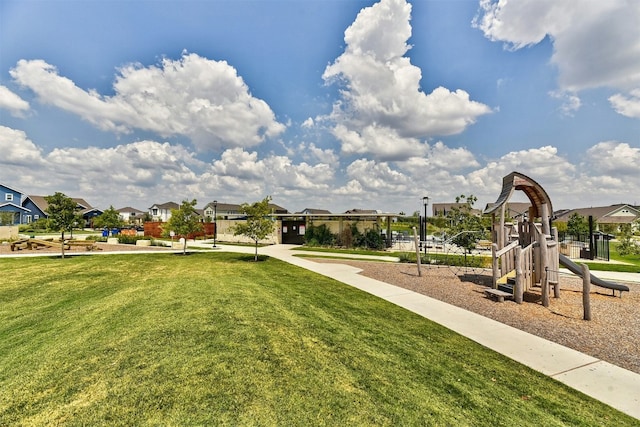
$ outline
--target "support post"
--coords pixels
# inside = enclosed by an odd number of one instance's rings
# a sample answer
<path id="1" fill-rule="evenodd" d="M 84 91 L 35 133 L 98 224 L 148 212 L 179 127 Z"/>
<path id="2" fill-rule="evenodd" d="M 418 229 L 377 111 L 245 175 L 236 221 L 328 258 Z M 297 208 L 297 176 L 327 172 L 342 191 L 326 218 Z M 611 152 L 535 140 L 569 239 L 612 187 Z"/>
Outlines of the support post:
<path id="1" fill-rule="evenodd" d="M 540 273 L 540 279 L 542 290 L 542 303 L 544 307 L 549 307 L 549 289 L 548 270 L 549 266 L 548 259 L 548 254 L 547 237 L 550 233 L 548 218 L 549 218 L 548 211 L 548 207 L 546 203 L 542 203 L 541 206 L 541 210 L 542 230 L 540 234 L 536 233 L 538 236 L 538 240 L 540 251 L 540 266 L 536 267 Z M 535 232 L 535 225 L 532 224 L 532 232 Z M 533 222 L 533 218 L 529 220 Z"/>
<path id="2" fill-rule="evenodd" d="M 417 232 L 416 227 L 413 227 L 414 239 L 417 261 L 418 276 L 421 277 L 421 255 L 420 253 L 418 236 Z"/>
<path id="3" fill-rule="evenodd" d="M 492 252 L 492 260 L 493 282 L 493 288 L 497 290 L 497 282 L 500 277 L 499 265 L 499 261 L 496 255 L 498 250 L 498 244 L 494 243 L 493 242 L 491 246 Z"/>
<path id="4" fill-rule="evenodd" d="M 505 208 L 506 203 L 502 205 L 500 213 L 500 226 L 498 236 L 498 249 L 501 249 L 506 246 L 506 241 L 507 239 L 505 235 Z"/>
<path id="5" fill-rule="evenodd" d="M 590 294 L 590 286 L 591 284 L 589 267 L 585 264 L 581 264 L 582 269 L 583 281 L 583 313 L 584 311 L 583 320 L 591 320 Z"/>
<path id="6" fill-rule="evenodd" d="M 524 278 L 522 264 L 523 266 L 523 262 L 522 249 L 519 245 L 516 249 L 516 281 L 514 293 L 514 299 L 517 304 L 522 304 L 523 298 L 523 282 Z"/>

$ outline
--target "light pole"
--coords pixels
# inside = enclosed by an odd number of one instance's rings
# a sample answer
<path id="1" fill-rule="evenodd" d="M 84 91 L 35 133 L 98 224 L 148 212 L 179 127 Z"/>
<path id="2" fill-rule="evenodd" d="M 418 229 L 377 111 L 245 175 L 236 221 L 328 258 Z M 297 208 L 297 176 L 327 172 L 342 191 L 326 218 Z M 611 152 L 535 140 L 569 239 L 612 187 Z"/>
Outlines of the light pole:
<path id="1" fill-rule="evenodd" d="M 423 200 L 424 210 L 424 232 L 425 248 L 425 252 L 426 250 L 427 244 L 426 244 L 428 232 L 427 227 L 427 209 L 429 198 L 428 196 L 425 196 L 421 199 Z"/>
<path id="2" fill-rule="evenodd" d="M 216 247 L 217 227 L 217 200 L 215 200 L 213 201 L 214 211 L 214 235 L 213 237 L 214 241 L 213 245 L 214 249 Z"/>

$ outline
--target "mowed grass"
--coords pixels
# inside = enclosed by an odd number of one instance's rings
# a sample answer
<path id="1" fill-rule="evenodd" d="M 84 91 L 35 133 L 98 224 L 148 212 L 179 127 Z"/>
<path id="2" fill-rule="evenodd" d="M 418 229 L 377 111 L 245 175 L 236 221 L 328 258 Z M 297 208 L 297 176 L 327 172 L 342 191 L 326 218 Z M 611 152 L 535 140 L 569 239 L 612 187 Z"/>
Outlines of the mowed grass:
<path id="1" fill-rule="evenodd" d="M 336 426 L 351 425 L 425 425 L 522 426 L 639 425 L 633 419 L 410 312 L 342 284 L 273 259 L 251 263 L 252 256 L 200 252 L 185 256 L 166 254 L 89 256 L 62 258 L 0 259 L 0 425 L 38 426 L 224 425 Z"/>

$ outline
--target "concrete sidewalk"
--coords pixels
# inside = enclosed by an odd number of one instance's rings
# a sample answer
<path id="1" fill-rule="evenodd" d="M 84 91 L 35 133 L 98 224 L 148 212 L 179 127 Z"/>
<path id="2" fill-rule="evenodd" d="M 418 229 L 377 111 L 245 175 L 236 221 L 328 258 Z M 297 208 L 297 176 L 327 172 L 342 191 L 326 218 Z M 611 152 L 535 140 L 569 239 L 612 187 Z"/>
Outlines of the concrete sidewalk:
<path id="1" fill-rule="evenodd" d="M 373 279 L 358 274 L 361 270 L 351 266 L 327 263 L 319 263 L 293 255 L 309 252 L 292 252 L 293 245 L 276 245 L 260 248 L 258 253 L 270 256 L 334 279 L 379 297 L 438 323 L 476 342 L 557 380 L 635 418 L 640 419 L 640 375 L 555 343 L 493 320 L 420 294 Z M 219 250 L 247 253 L 253 253 L 255 248 L 222 245 Z"/>

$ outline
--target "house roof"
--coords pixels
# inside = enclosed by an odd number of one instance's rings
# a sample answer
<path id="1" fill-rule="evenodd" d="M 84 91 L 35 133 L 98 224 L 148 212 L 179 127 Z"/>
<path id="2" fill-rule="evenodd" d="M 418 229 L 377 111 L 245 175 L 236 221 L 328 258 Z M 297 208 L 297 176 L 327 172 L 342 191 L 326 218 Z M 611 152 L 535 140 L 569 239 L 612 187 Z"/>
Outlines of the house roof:
<path id="1" fill-rule="evenodd" d="M 288 213 L 288 211 L 287 209 L 276 204 L 273 204 L 271 203 L 267 206 L 275 213 L 282 213 L 280 214 Z"/>
<path id="2" fill-rule="evenodd" d="M 140 214 L 144 214 L 145 212 L 132 207 L 125 207 L 115 210 L 120 213 L 128 212 L 131 213 Z"/>
<path id="3" fill-rule="evenodd" d="M 458 203 L 452 202 L 454 203 L 433 203 L 432 208 L 432 212 L 435 217 L 439 214 L 445 214 L 456 208 L 459 209 L 468 205 L 465 203 Z M 470 213 L 475 215 L 479 215 L 483 212 L 481 210 L 474 208 L 470 209 Z"/>
<path id="4" fill-rule="evenodd" d="M 509 217 L 513 218 L 527 214 L 529 209 L 532 205 L 528 202 L 507 202 L 505 208 L 506 206 L 506 212 Z M 492 203 L 488 203 L 485 207 L 485 211 L 489 210 L 495 205 Z"/>
<path id="5" fill-rule="evenodd" d="M 179 209 L 180 205 L 174 202 L 169 201 L 161 204 L 156 204 L 152 205 L 149 209 L 151 209 L 154 207 L 161 209 L 171 210 L 172 209 Z"/>
<path id="6" fill-rule="evenodd" d="M 0 206 L 0 211 L 2 208 L 9 207 L 15 208 L 15 210 L 20 210 L 26 212 L 31 212 L 30 210 L 21 206 L 15 204 L 15 203 L 8 202 L 6 203 L 1 203 Z"/>
<path id="7" fill-rule="evenodd" d="M 0 182 L 0 187 L 3 187 L 7 189 L 17 193 L 24 194 L 23 192 L 14 188 L 1 183 Z"/>
<path id="8" fill-rule="evenodd" d="M 47 213 L 48 203 L 45 198 L 47 196 L 28 195 L 23 202 L 24 205 L 27 200 L 31 200 L 42 212 Z M 77 205 L 81 209 L 83 214 L 92 211 L 101 211 L 98 209 L 94 208 L 87 202 L 81 198 L 71 198 Z"/>
<path id="9" fill-rule="evenodd" d="M 306 208 L 300 212 L 296 212 L 299 214 L 330 214 L 332 213 L 328 210 L 322 209 Z"/>
<path id="10" fill-rule="evenodd" d="M 233 204 L 217 202 L 216 207 L 216 211 L 219 213 L 240 213 L 241 205 L 237 204 Z M 278 205 L 269 202 L 269 207 L 272 212 L 281 214 L 288 213 L 286 209 Z M 210 202 L 205 205 L 204 210 L 208 209 L 213 207 L 213 202 Z"/>
<path id="11" fill-rule="evenodd" d="M 374 215 L 380 213 L 376 210 L 368 210 L 353 208 L 355 209 L 351 209 L 344 212 L 346 214 L 372 214 Z"/>
<path id="12" fill-rule="evenodd" d="M 564 222 L 568 221 L 570 217 L 576 213 L 586 218 L 591 216 L 599 222 L 601 223 L 622 224 L 633 222 L 635 219 L 640 218 L 640 209 L 626 204 L 617 204 L 608 206 L 572 209 L 558 213 L 555 219 L 557 221 Z"/>
<path id="13" fill-rule="evenodd" d="M 225 203 L 217 202 L 216 206 L 216 210 L 220 213 L 231 212 L 239 212 L 240 208 L 240 205 L 236 204 Z M 213 208 L 213 202 L 211 202 L 206 205 L 205 204 L 204 210 L 205 210 L 210 207 Z"/>

